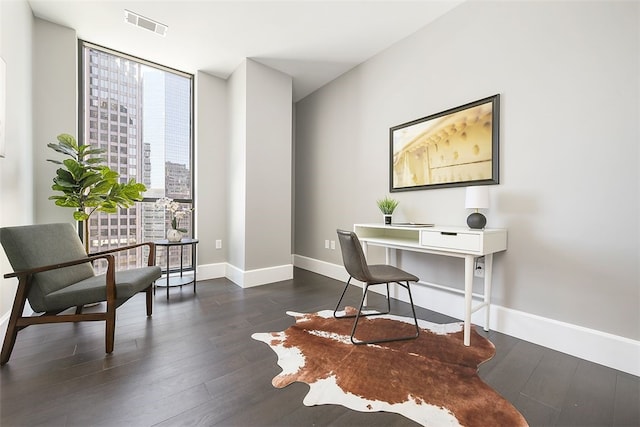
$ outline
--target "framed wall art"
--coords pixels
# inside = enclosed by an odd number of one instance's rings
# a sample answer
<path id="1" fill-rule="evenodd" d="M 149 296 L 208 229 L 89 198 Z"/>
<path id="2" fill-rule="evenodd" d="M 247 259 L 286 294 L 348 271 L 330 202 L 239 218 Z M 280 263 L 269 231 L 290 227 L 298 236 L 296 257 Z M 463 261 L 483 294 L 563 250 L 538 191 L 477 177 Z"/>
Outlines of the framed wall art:
<path id="1" fill-rule="evenodd" d="M 499 184 L 499 94 L 492 96 L 435 114 L 390 128 L 390 192 L 461 186 Z"/>

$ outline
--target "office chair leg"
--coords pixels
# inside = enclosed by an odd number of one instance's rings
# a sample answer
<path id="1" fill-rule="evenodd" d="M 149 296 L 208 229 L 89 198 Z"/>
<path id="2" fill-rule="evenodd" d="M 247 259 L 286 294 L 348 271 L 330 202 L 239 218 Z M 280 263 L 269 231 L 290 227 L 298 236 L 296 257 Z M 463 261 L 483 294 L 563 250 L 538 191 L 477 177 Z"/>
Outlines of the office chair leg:
<path id="1" fill-rule="evenodd" d="M 341 296 L 336 306 L 333 314 L 334 318 L 338 319 L 349 318 L 355 318 L 357 315 L 337 315 L 337 311 L 339 310 L 340 306 L 348 288 L 349 288 L 351 277 L 350 277 L 346 284 Z M 388 310 L 385 312 L 379 312 L 364 314 L 359 314 L 360 317 L 364 317 L 378 315 L 389 314 L 390 312 L 389 284 L 387 282 L 387 304 Z M 360 313 L 362 308 L 366 293 L 364 289 L 362 302 L 358 311 Z M 365 290 L 369 285 L 365 284 Z"/>
<path id="2" fill-rule="evenodd" d="M 414 320 L 415 327 L 416 329 L 416 333 L 414 338 L 416 338 L 419 336 L 419 332 L 420 330 L 418 325 L 417 318 L 411 292 L 409 283 L 407 280 L 406 284 L 406 288 L 408 292 L 411 307 Z"/>
<path id="3" fill-rule="evenodd" d="M 364 317 L 366 315 L 360 315 L 368 287 L 366 284 L 365 288 L 358 312 L 356 314 L 355 319 L 350 338 L 351 342 L 355 345 L 372 344 L 415 339 L 419 336 L 419 329 L 412 297 L 408 280 L 405 285 L 399 282 L 395 282 L 407 289 L 409 296 L 416 331 L 415 335 L 378 339 L 363 341 L 357 340 L 354 338 L 358 322 L 360 317 Z M 389 285 L 387 282 L 387 290 Z M 383 313 L 375 313 L 379 315 Z M 390 302 L 389 304 L 389 310 L 390 308 Z"/>
<path id="4" fill-rule="evenodd" d="M 346 292 L 349 287 L 351 279 L 351 276 L 346 283 L 346 284 L 339 300 L 336 306 L 333 314 L 335 319 L 343 318 L 352 317 L 354 316 L 339 316 L 336 314 L 346 293 Z"/>
<path id="5" fill-rule="evenodd" d="M 358 345 L 362 344 L 366 344 L 366 342 L 360 341 L 356 341 L 354 338 L 360 316 L 361 311 L 366 297 L 366 294 L 368 290 L 368 284 L 365 284 L 365 287 L 363 291 L 363 295 L 358 309 L 356 313 L 354 322 L 352 328 L 350 339 L 353 344 Z"/>

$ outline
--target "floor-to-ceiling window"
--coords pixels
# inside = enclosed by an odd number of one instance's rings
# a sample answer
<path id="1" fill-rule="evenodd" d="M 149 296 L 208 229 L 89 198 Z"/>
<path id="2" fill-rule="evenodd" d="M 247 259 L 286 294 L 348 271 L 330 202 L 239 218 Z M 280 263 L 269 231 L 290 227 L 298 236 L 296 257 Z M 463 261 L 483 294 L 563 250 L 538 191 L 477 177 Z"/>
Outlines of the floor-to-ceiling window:
<path id="1" fill-rule="evenodd" d="M 143 201 L 128 209 L 120 209 L 117 214 L 93 213 L 89 220 L 89 241 L 90 253 L 134 243 L 164 239 L 170 224 L 169 213 L 154 204 L 159 198 L 168 197 L 178 202 L 186 210 L 193 209 L 193 76 L 82 41 L 80 45 L 81 71 L 81 137 L 79 142 L 106 150 L 103 156 L 109 167 L 119 173 L 121 183 L 133 178 L 147 186 Z M 147 250 L 133 250 L 118 258 L 118 267 L 142 265 Z M 193 236 L 193 216 L 190 212 L 180 223 L 180 227 L 188 230 L 186 236 Z M 166 265 L 166 255 L 161 249 L 158 253 L 158 265 Z M 189 252 L 184 258 L 186 265 L 191 266 L 192 257 Z"/>

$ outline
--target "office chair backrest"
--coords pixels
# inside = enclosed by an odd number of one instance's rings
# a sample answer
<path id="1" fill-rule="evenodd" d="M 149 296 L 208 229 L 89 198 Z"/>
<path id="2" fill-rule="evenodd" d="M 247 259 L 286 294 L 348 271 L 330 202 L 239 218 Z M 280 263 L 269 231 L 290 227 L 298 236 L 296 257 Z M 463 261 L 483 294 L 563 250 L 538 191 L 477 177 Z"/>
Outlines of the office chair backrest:
<path id="1" fill-rule="evenodd" d="M 368 282 L 371 276 L 367 264 L 360 242 L 356 234 L 352 232 L 338 229 L 337 232 L 341 249 L 343 261 L 345 267 L 350 276 L 362 282 Z"/>
<path id="2" fill-rule="evenodd" d="M 68 223 L 61 223 L 57 224 L 47 224 L 0 228 L 0 240 L 12 268 L 16 271 L 62 263 L 73 260 L 80 259 L 87 256 L 84 247 L 75 229 Z M 90 263 L 69 267 L 35 274 L 28 294 L 29 303 L 35 312 L 46 311 L 44 304 L 44 297 L 50 293 L 95 275 L 94 271 Z"/>

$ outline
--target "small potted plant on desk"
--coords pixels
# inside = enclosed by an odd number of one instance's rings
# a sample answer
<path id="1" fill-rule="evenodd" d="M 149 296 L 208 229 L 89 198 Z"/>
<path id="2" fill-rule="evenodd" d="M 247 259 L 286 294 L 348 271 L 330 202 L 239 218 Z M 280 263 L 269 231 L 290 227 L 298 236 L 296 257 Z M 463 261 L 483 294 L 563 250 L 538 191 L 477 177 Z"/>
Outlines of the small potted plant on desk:
<path id="1" fill-rule="evenodd" d="M 384 218 L 384 223 L 389 226 L 392 222 L 392 215 L 399 202 L 397 200 L 393 199 L 386 195 L 383 199 L 377 200 L 377 204 L 379 208 L 383 214 Z"/>

